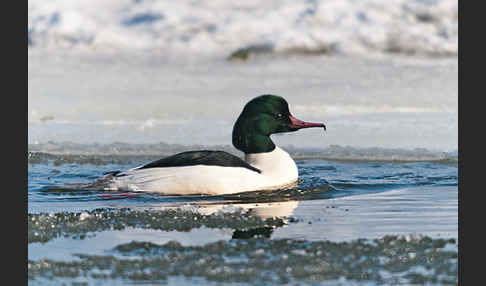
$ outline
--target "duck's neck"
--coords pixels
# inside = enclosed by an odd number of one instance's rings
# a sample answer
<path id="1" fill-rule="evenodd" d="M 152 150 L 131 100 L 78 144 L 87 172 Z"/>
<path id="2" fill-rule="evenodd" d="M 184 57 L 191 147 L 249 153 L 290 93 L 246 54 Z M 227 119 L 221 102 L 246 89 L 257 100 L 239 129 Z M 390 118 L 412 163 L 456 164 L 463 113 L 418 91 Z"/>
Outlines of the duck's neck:
<path id="1" fill-rule="evenodd" d="M 273 150 L 269 152 L 255 153 L 245 153 L 245 161 L 251 165 L 261 170 L 263 175 L 278 176 L 284 176 L 297 177 L 298 175 L 297 169 L 296 165 L 294 161 L 287 152 L 280 148 L 276 146 Z"/>
<path id="2" fill-rule="evenodd" d="M 274 150 L 276 146 L 272 141 L 269 136 L 265 135 L 256 134 L 250 133 L 244 133 L 244 135 L 239 135 L 242 133 L 233 132 L 233 145 L 238 149 L 246 154 L 264 153 L 268 153 Z"/>

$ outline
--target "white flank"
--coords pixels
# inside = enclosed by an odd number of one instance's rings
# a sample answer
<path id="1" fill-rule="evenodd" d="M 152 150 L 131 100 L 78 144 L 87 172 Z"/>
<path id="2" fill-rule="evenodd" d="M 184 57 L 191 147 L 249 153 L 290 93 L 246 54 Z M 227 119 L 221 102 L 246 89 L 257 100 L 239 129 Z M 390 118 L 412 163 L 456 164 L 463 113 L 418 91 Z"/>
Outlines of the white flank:
<path id="1" fill-rule="evenodd" d="M 166 194 L 188 195 L 197 194 L 222 195 L 250 191 L 276 189 L 294 184 L 298 177 L 298 171 L 295 163 L 288 153 L 277 147 L 273 152 L 253 154 L 247 154 L 244 159 L 253 166 L 261 170 L 261 174 L 243 167 L 230 167 L 201 165 L 178 167 L 171 167 L 140 169 L 134 168 L 119 174 L 124 176 L 115 177 L 109 189 L 114 190 L 156 192 Z"/>

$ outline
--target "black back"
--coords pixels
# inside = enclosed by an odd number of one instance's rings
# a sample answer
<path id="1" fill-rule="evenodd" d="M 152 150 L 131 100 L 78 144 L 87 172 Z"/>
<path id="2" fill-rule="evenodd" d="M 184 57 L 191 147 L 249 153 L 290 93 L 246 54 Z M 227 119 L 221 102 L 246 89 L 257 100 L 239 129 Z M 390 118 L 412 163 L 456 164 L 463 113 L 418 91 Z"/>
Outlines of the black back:
<path id="1" fill-rule="evenodd" d="M 204 165 L 230 167 L 241 167 L 249 169 L 256 172 L 261 173 L 260 170 L 252 166 L 240 158 L 229 153 L 222 151 L 214 151 L 203 150 L 199 151 L 191 151 L 179 153 L 150 163 L 138 168 L 139 169 L 155 168 L 170 167 L 175 167 L 199 165 Z"/>

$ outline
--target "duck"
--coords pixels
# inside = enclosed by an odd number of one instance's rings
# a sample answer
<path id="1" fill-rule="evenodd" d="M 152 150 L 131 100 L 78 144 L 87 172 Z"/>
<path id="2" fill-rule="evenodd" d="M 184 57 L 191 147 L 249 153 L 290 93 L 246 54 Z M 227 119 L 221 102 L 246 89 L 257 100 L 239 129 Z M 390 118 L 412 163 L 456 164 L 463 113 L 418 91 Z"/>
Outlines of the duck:
<path id="1" fill-rule="evenodd" d="M 300 129 L 318 127 L 326 129 L 325 124 L 321 123 L 306 122 L 295 118 L 290 112 L 288 102 L 281 96 L 269 94 L 264 94 L 251 99 L 244 107 L 234 125 L 232 133 L 232 144 L 238 150 L 244 153 L 244 159 L 224 151 L 202 150 L 183 152 L 123 171 L 116 171 L 103 177 L 104 190 L 111 191 L 152 192 L 167 195 L 222 195 L 256 191 L 286 189 L 298 186 L 298 169 L 296 163 L 286 151 L 275 145 L 271 138 L 272 134 L 288 132 L 294 132 Z"/>

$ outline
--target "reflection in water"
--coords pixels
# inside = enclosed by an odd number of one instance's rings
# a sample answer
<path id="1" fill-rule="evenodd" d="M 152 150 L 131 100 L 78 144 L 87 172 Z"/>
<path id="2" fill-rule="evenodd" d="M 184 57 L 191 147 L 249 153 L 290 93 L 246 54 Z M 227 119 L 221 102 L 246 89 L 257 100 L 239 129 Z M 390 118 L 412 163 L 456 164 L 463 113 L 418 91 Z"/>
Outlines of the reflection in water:
<path id="1" fill-rule="evenodd" d="M 292 214 L 297 207 L 299 203 L 298 201 L 284 201 L 286 202 L 264 203 L 258 203 L 234 204 L 233 206 L 242 210 L 249 215 L 258 217 L 264 220 L 271 218 L 281 218 L 285 222 L 287 222 L 287 218 L 292 215 Z M 248 229 L 235 229 L 232 236 L 232 239 L 248 239 L 256 237 L 262 237 L 269 238 L 277 226 L 270 226 L 268 227 L 263 227 Z M 214 214 L 220 211 L 224 212 L 228 205 L 200 205 L 197 212 L 207 215 Z"/>
<path id="2" fill-rule="evenodd" d="M 219 203 L 194 203 L 185 206 L 196 213 L 204 215 L 215 215 L 227 213 L 234 213 L 248 216 L 257 217 L 263 220 L 277 218 L 282 220 L 283 224 L 279 226 L 275 225 L 253 228 L 245 228 L 244 226 L 233 230 L 232 239 L 247 239 L 255 237 L 262 237 L 269 238 L 273 232 L 274 228 L 286 225 L 288 219 L 299 205 L 299 201 L 282 201 L 284 202 L 262 203 L 240 203 L 236 202 L 223 204 Z M 151 204 L 150 209 L 180 208 L 180 206 L 174 206 L 168 207 L 167 204 Z"/>
<path id="3" fill-rule="evenodd" d="M 290 216 L 297 207 L 299 203 L 298 201 L 283 201 L 285 202 L 263 203 L 237 203 L 229 205 L 222 204 L 216 205 L 217 204 L 205 205 L 198 205 L 197 208 L 198 212 L 205 215 L 209 215 L 217 213 L 219 211 L 228 211 L 232 208 L 238 208 L 244 211 L 250 215 L 260 217 L 261 219 L 274 218 L 274 217 L 281 218 L 285 218 Z"/>

